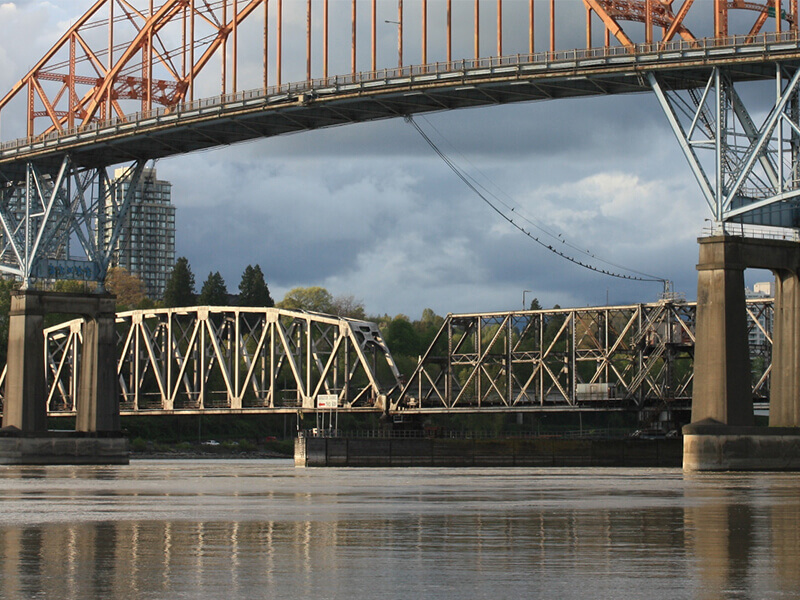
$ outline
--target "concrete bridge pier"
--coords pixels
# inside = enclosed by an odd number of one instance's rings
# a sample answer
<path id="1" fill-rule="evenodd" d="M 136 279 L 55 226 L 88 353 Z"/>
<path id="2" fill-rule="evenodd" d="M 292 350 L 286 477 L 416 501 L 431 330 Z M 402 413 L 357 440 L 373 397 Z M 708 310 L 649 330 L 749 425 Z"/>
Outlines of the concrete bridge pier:
<path id="1" fill-rule="evenodd" d="M 11 302 L 5 400 L 3 410 L 3 427 L 0 431 L 0 464 L 128 464 L 127 440 L 120 434 L 119 404 L 116 371 L 115 304 L 113 297 L 107 294 L 69 294 L 26 290 L 12 293 Z M 76 402 L 76 431 L 48 431 L 44 351 L 44 316 L 49 313 L 79 314 L 87 319 L 83 331 L 83 344 Z"/>
<path id="2" fill-rule="evenodd" d="M 788 241 L 721 236 L 700 239 L 700 259 L 698 265 L 698 291 L 692 422 L 684 428 L 684 450 L 683 465 L 685 470 L 800 470 L 800 320 L 800 244 Z M 751 374 L 747 338 L 744 272 L 745 268 L 766 268 L 776 273 L 775 316 L 773 327 L 773 369 L 771 373 L 770 427 L 755 427 L 751 391 Z"/>

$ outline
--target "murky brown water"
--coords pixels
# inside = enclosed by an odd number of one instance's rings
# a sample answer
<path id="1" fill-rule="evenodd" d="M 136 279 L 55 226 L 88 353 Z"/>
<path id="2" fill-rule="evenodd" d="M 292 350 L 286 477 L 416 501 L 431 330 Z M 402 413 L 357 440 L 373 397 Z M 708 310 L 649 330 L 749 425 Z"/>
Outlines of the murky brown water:
<path id="1" fill-rule="evenodd" d="M 143 598 L 343 598 L 347 599 L 488 598 L 800 598 L 800 476 L 793 474 L 731 474 L 685 475 L 679 470 L 629 469 L 295 469 L 290 461 L 136 461 L 126 467 L 0 467 L 0 598 L 138 599 Z"/>

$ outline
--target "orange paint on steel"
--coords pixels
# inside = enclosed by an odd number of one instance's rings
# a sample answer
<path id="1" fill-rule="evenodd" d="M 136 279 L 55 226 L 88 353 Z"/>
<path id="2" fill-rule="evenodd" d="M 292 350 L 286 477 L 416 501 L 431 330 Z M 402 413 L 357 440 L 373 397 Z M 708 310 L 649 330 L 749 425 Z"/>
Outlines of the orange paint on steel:
<path id="1" fill-rule="evenodd" d="M 279 87 L 281 85 L 282 49 L 282 6 L 283 0 L 277 0 L 277 31 L 276 35 L 277 39 L 276 41 L 277 45 L 276 68 L 276 83 Z"/>
<path id="2" fill-rule="evenodd" d="M 535 52 L 535 46 L 534 41 L 535 37 L 534 4 L 534 0 L 529 0 L 529 53 L 532 54 Z"/>
<path id="3" fill-rule="evenodd" d="M 776 28 L 776 33 L 780 34 L 782 30 L 782 11 L 781 0 L 774 0 L 774 5 Z"/>
<path id="4" fill-rule="evenodd" d="M 480 0 L 475 0 L 474 11 L 474 49 L 475 59 L 480 58 Z M 448 61 L 451 60 L 448 54 Z"/>
<path id="5" fill-rule="evenodd" d="M 351 39 L 351 70 L 354 75 L 357 71 L 356 62 L 356 44 L 357 24 L 356 19 L 357 17 L 356 0 L 352 0 L 351 17 L 352 32 Z"/>
<path id="6" fill-rule="evenodd" d="M 237 75 L 238 71 L 238 4 L 239 0 L 233 0 L 233 29 L 232 52 L 232 90 L 234 94 L 238 91 L 237 83 L 238 83 Z"/>
<path id="7" fill-rule="evenodd" d="M 153 37 L 154 33 L 152 27 L 148 28 L 147 49 L 147 56 L 144 64 L 146 65 L 147 71 L 145 79 L 145 85 L 147 86 L 145 95 L 146 99 L 146 105 L 145 110 L 149 111 L 152 110 L 152 85 L 153 63 Z M 149 5 L 149 14 L 151 21 L 154 14 L 154 7 L 153 0 L 150 0 Z"/>
<path id="8" fill-rule="evenodd" d="M 620 43 L 625 46 L 632 46 L 633 42 L 623 31 L 615 19 L 607 12 L 602 4 L 597 0 L 584 0 L 584 3 L 589 7 L 601 18 L 606 28 L 606 46 L 610 45 L 610 40 L 609 33 L 615 36 Z M 551 0 L 551 51 L 554 51 L 554 41 L 555 37 L 554 22 L 554 0 Z"/>
<path id="9" fill-rule="evenodd" d="M 329 13 L 328 11 L 329 7 L 329 0 L 324 0 L 323 7 L 323 77 L 328 78 L 328 35 Z"/>
<path id="10" fill-rule="evenodd" d="M 269 87 L 269 0 L 264 0 L 264 91 Z"/>
<path id="11" fill-rule="evenodd" d="M 447 0 L 446 11 L 446 59 L 448 63 L 452 61 L 452 0 Z"/>
<path id="12" fill-rule="evenodd" d="M 555 51 L 555 0 L 550 0 L 550 51 L 553 52 Z"/>
<path id="13" fill-rule="evenodd" d="M 371 16 L 372 20 L 371 27 L 371 70 L 375 71 L 377 67 L 376 58 L 377 51 L 376 50 L 377 42 L 376 44 L 377 30 L 377 11 L 376 0 L 372 0 L 371 7 Z"/>
<path id="14" fill-rule="evenodd" d="M 113 0 L 109 2 L 109 16 L 108 37 L 107 60 L 107 65 L 106 74 L 113 68 L 113 57 L 114 37 L 113 33 L 114 15 L 114 7 L 115 3 Z M 110 117 L 112 105 L 111 100 L 111 94 L 107 98 L 105 108 L 106 118 Z M 185 40 L 184 38 L 183 43 L 185 49 Z"/>
<path id="15" fill-rule="evenodd" d="M 652 12 L 653 8 L 651 4 L 652 0 L 645 0 L 645 43 L 650 45 L 653 41 L 652 32 L 653 27 Z"/>
<path id="16" fill-rule="evenodd" d="M 790 10 L 792 18 L 790 25 L 790 29 L 793 31 L 798 31 L 798 0 L 790 0 Z"/>
<path id="17" fill-rule="evenodd" d="M 422 0 L 422 65 L 427 64 L 427 0 Z"/>
<path id="18" fill-rule="evenodd" d="M 502 0 L 497 0 L 497 55 L 498 57 L 503 55 L 502 33 Z"/>
<path id="19" fill-rule="evenodd" d="M 403 7 L 403 0 L 398 0 L 398 68 L 403 68 L 403 18 L 404 14 Z"/>
<path id="20" fill-rule="evenodd" d="M 672 25 L 664 33 L 662 42 L 665 43 L 671 41 L 678 29 L 682 28 L 682 24 L 685 17 L 694 0 L 684 0 L 684 2 L 674 19 Z"/>
<path id="21" fill-rule="evenodd" d="M 592 10 L 590 6 L 586 5 L 586 47 L 587 49 L 592 47 Z"/>
<path id="22" fill-rule="evenodd" d="M 311 0 L 307 0 L 306 31 L 307 29 L 306 44 L 306 52 L 307 56 L 306 65 L 306 78 L 309 82 L 311 79 L 311 50 L 312 46 L 311 43 L 311 29 L 312 25 L 311 4 Z"/>
<path id="23" fill-rule="evenodd" d="M 227 92 L 227 35 L 225 35 L 221 47 L 221 94 L 224 96 Z M 227 22 L 227 8 L 228 0 L 222 0 L 222 27 L 224 28 Z"/>
<path id="24" fill-rule="evenodd" d="M 190 34 L 189 63 L 191 66 L 190 71 L 195 63 L 195 6 L 194 4 L 195 0 L 190 0 Z M 194 101 L 194 77 L 189 77 L 188 85 L 189 101 Z"/>

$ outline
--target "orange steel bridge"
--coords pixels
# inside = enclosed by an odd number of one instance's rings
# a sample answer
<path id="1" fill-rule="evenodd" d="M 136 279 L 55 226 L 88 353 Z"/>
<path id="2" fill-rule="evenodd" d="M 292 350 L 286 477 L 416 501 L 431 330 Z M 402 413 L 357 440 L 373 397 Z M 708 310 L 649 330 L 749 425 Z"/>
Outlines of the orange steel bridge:
<path id="1" fill-rule="evenodd" d="M 797 0 L 473 0 L 165 0 L 98 0 L 0 101 L 0 120 L 6 133 L 22 123 L 18 138 L 0 143 L 0 271 L 21 278 L 26 287 L 36 280 L 69 277 L 102 281 L 133 191 L 148 160 L 242 141 L 330 126 L 458 108 L 570 97 L 643 92 L 654 92 L 693 172 L 716 225 L 723 230 L 733 222 L 793 229 L 800 221 L 796 200 L 800 192 L 800 106 L 797 93 L 800 71 Z M 110 174 L 110 166 L 128 166 L 127 196 Z M 113 234 L 101 240 L 95 231 L 108 220 Z M 742 94 L 740 88 L 758 84 L 766 93 Z M 72 256 L 78 246 L 83 254 L 79 261 Z"/>

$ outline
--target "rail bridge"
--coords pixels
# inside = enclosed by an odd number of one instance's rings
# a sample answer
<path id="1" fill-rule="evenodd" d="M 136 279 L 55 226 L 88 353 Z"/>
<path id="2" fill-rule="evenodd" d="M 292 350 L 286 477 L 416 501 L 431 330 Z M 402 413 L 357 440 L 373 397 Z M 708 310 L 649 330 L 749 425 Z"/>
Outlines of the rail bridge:
<path id="1" fill-rule="evenodd" d="M 0 224 L 2 228 L 1 272 L 20 278 L 24 288 L 12 305 L 9 365 L 4 423 L 31 432 L 41 427 L 46 408 L 29 373 L 37 373 L 41 338 L 41 313 L 56 309 L 59 301 L 33 289 L 39 281 L 68 276 L 102 282 L 130 200 L 108 174 L 111 166 L 126 165 L 132 191 L 148 160 L 242 141 L 337 125 L 467 107 L 584 96 L 647 92 L 656 96 L 710 210 L 715 235 L 701 240 L 696 339 L 693 418 L 735 426 L 751 426 L 743 271 L 749 267 L 773 269 L 777 277 L 770 425 L 800 428 L 800 345 L 794 324 L 800 314 L 800 262 L 797 239 L 800 168 L 800 48 L 797 0 L 531 0 L 525 1 L 379 0 L 332 3 L 328 0 L 169 0 L 132 3 L 127 0 L 97 0 L 0 101 L 0 115 L 6 134 L 21 122 L 20 138 L 0 144 Z M 78 397 L 79 429 L 90 432 L 116 429 L 111 358 L 97 348 L 113 346 L 113 319 L 106 300 L 69 301 L 60 299 L 88 317 Z M 388 52 L 378 42 L 377 25 L 381 20 L 397 27 L 397 48 Z M 732 235 L 731 226 L 756 225 L 758 238 Z M 244 68 L 242 56 L 260 55 L 259 69 Z M 109 221 L 111 235 L 102 240 L 95 231 Z"/>
<path id="2" fill-rule="evenodd" d="M 665 412 L 685 421 L 691 408 L 696 318 L 696 303 L 665 300 L 648 304 L 475 314 L 450 314 L 412 372 L 400 374 L 376 324 L 302 311 L 216 307 L 199 307 L 122 312 L 116 318 L 120 410 L 122 415 L 205 414 L 271 414 L 327 411 L 388 413 L 392 415 L 483 412 L 564 412 L 629 411 L 652 417 Z M 46 398 L 49 416 L 75 415 L 83 338 L 84 320 L 78 319 L 45 329 Z M 772 299 L 754 299 L 747 302 L 749 352 L 753 363 L 752 400 L 767 407 L 771 369 L 773 308 Z"/>

